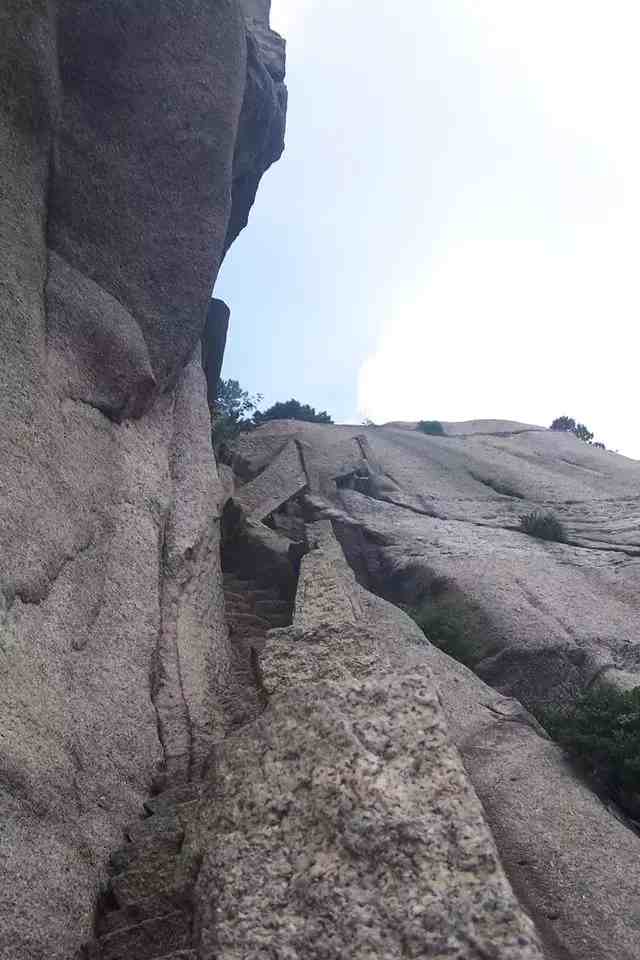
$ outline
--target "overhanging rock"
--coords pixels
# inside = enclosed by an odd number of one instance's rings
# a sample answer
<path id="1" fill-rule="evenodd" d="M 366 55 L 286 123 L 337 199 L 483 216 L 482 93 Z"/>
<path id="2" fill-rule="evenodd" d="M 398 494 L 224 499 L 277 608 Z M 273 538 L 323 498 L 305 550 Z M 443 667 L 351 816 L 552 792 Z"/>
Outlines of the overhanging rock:
<path id="1" fill-rule="evenodd" d="M 244 486 L 236 493 L 235 498 L 250 520 L 259 521 L 263 520 L 285 503 L 306 489 L 307 485 L 307 477 L 296 442 L 291 439 L 279 454 L 257 478 Z"/>

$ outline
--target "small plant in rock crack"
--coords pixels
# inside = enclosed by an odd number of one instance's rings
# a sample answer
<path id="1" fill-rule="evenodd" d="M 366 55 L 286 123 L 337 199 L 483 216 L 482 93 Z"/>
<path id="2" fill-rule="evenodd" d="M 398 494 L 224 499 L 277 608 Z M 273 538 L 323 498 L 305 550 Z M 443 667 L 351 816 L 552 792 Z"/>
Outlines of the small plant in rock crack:
<path id="1" fill-rule="evenodd" d="M 480 608 L 474 603 L 465 598 L 459 591 L 449 588 L 444 578 L 436 578 L 431 587 L 431 595 L 423 600 L 418 607 L 406 610 L 422 630 L 429 641 L 455 659 L 471 667 L 493 652 L 491 641 L 491 628 Z"/>
<path id="2" fill-rule="evenodd" d="M 543 540 L 559 542 L 560 543 L 566 542 L 566 531 L 562 522 L 551 512 L 535 510 L 530 513 L 520 517 L 520 529 L 525 533 Z"/>
<path id="3" fill-rule="evenodd" d="M 417 425 L 416 430 L 428 435 L 443 436 L 445 435 L 445 431 L 441 422 L 436 420 L 432 420 L 428 421 L 420 421 Z"/>
<path id="4" fill-rule="evenodd" d="M 640 816 L 640 686 L 625 692 L 603 687 L 595 688 L 580 696 L 570 707 L 548 710 L 540 718 L 547 731 L 580 765 L 591 777 L 624 807 L 635 816 Z"/>

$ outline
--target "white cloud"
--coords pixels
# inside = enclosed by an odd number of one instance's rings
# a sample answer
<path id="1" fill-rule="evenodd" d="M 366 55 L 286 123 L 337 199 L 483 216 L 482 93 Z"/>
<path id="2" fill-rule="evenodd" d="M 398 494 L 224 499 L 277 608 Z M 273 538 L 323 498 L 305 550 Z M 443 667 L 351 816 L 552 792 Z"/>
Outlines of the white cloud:
<path id="1" fill-rule="evenodd" d="M 295 41 L 303 27 L 306 18 L 317 0 L 272 0 L 270 22 L 273 29 L 289 40 Z"/>
<path id="2" fill-rule="evenodd" d="M 433 242 L 413 290 L 389 291 L 393 307 L 373 352 L 364 360 L 359 377 L 360 413 L 375 420 L 437 418 L 445 420 L 490 417 L 545 423 L 565 412 L 587 422 L 607 445 L 640 459 L 640 437 L 635 414 L 640 304 L 636 248 L 640 211 L 640 133 L 635 117 L 640 74 L 635 48 L 640 25 L 640 9 L 636 4 L 509 0 L 459 0 L 449 26 L 483 76 L 493 78 L 487 89 L 513 94 L 508 103 L 498 94 L 484 102 L 488 128 L 513 134 L 513 155 L 506 158 L 503 142 L 496 146 L 496 177 L 474 181 L 474 150 L 458 165 L 459 191 L 445 222 L 436 225 Z M 518 137 L 531 137 L 533 155 L 523 159 L 517 148 Z M 455 118 L 458 130 L 468 121 L 463 106 Z"/>

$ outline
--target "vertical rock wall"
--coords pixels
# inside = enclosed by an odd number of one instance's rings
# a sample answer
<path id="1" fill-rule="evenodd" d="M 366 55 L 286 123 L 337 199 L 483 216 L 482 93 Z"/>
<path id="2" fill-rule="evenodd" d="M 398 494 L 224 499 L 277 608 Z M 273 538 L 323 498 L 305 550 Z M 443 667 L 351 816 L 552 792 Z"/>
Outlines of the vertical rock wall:
<path id="1" fill-rule="evenodd" d="M 211 449 L 205 378 L 200 365 L 200 339 L 212 285 L 227 242 L 241 110 L 247 109 L 247 47 L 252 45 L 238 0 L 184 0 L 180 3 L 120 0 L 98 5 L 72 0 L 4 0 L 0 13 L 0 478 L 0 930 L 1 958 L 71 957 L 90 933 L 92 910 L 104 863 L 156 778 L 192 776 L 219 727 L 218 695 L 228 672 L 227 632 L 222 617 L 217 508 L 219 485 Z"/>

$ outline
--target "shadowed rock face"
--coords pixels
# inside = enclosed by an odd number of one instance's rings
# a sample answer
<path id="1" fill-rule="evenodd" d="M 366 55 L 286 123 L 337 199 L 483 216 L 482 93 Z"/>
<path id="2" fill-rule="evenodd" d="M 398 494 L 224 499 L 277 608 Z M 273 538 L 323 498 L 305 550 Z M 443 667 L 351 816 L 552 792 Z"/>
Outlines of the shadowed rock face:
<path id="1" fill-rule="evenodd" d="M 247 42 L 247 77 L 233 165 L 232 211 L 229 222 L 225 248 L 229 247 L 246 224 L 262 174 L 281 156 L 283 150 L 287 103 L 287 90 L 284 84 L 285 68 L 285 44 L 283 39 L 269 28 L 269 15 L 270 3 L 266 0 L 242 0 L 248 27 Z"/>
<path id="2" fill-rule="evenodd" d="M 247 48 L 256 48 L 236 0 L 181 0 L 180 4 L 142 0 L 89 4 L 75 0 L 3 0 L 0 11 L 0 751 L 0 874 L 0 956 L 14 960 L 45 956 L 69 959 L 90 933 L 96 889 L 126 821 L 133 818 L 154 780 L 195 775 L 220 726 L 219 695 L 230 669 L 218 545 L 219 482 L 211 449 L 205 380 L 200 361 L 200 340 L 212 287 L 227 242 L 240 115 L 248 96 Z M 254 157 L 262 156 L 263 131 L 256 128 Z M 244 152 L 250 153 L 252 131 L 244 126 Z"/>
<path id="3" fill-rule="evenodd" d="M 230 210 L 229 185 L 245 71 L 245 49 L 242 26 L 234 4 L 183 0 L 179 13 L 168 4 L 119 0 L 97 7 L 75 0 L 64 0 L 59 6 L 57 41 L 61 106 L 50 188 L 48 244 L 61 257 L 122 303 L 142 330 L 159 387 L 172 383 L 193 351 L 200 334 L 212 282 L 219 265 Z"/>

